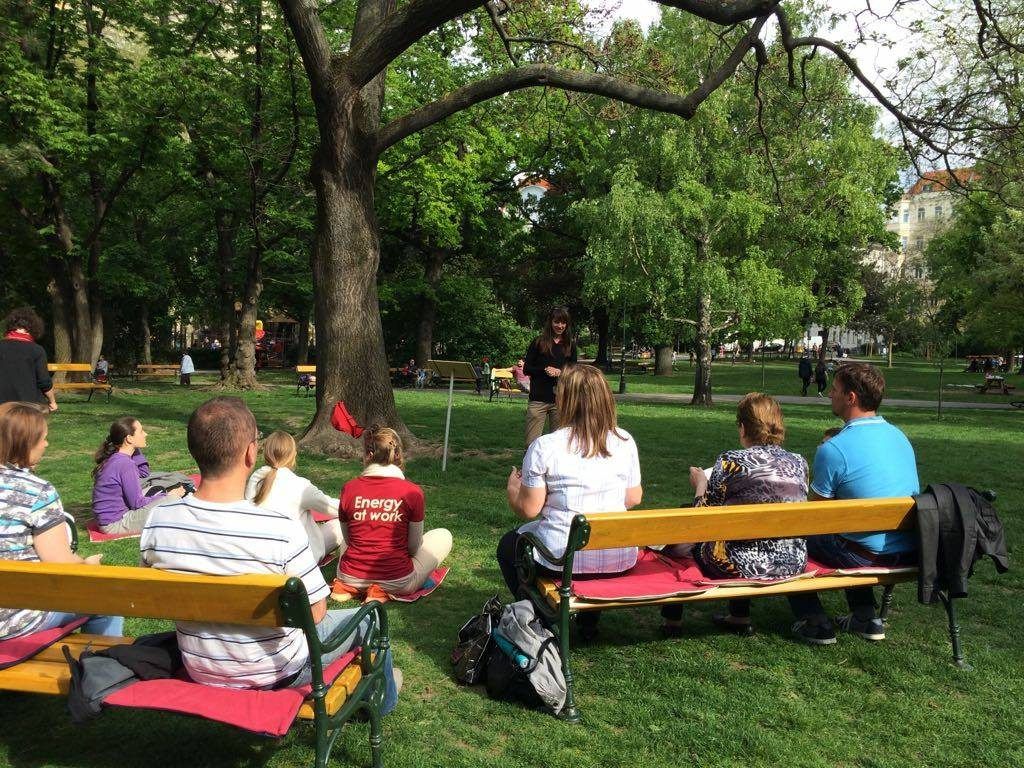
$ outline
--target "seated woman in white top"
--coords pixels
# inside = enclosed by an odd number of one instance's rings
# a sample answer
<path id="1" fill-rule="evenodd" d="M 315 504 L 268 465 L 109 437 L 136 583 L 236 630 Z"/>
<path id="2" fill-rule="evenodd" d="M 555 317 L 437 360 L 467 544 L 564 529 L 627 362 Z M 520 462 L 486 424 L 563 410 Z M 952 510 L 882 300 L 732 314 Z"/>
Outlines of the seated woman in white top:
<path id="1" fill-rule="evenodd" d="M 536 439 L 527 450 L 521 473 L 514 469 L 508 478 L 507 491 L 510 508 L 527 524 L 505 534 L 499 543 L 497 557 L 502 574 L 511 592 L 516 596 L 518 583 L 515 565 L 516 543 L 521 532 L 531 532 L 558 558 L 565 552 L 571 520 L 579 513 L 624 511 L 638 505 L 642 498 L 640 468 L 636 443 L 627 432 L 617 427 L 614 399 L 601 371 L 590 365 L 574 365 L 560 371 L 556 394 L 556 407 L 560 429 Z M 635 565 L 638 553 L 636 547 L 580 551 L 573 560 L 573 574 L 613 574 L 625 572 Z M 560 569 L 535 552 L 538 570 L 560 575 Z"/>
<path id="2" fill-rule="evenodd" d="M 251 475 L 246 486 L 246 499 L 261 507 L 274 510 L 299 521 L 306 530 L 314 557 L 319 561 L 328 553 L 345 545 L 344 537 L 338 518 L 338 500 L 324 493 L 309 480 L 295 474 L 297 446 L 293 437 L 284 431 L 275 431 L 266 438 L 262 448 L 266 464 Z M 332 516 L 330 520 L 317 524 L 311 515 L 313 511 Z"/>

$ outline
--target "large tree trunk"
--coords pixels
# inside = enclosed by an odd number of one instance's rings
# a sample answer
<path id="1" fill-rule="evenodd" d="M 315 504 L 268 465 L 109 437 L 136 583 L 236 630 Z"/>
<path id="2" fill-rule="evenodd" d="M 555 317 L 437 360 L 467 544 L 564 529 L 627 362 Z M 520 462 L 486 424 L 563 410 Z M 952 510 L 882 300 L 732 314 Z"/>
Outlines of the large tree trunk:
<path id="1" fill-rule="evenodd" d="M 317 103 L 319 142 L 312 159 L 311 178 L 317 199 L 317 216 L 312 260 L 317 334 L 317 411 L 301 442 L 304 448 L 340 455 L 362 456 L 361 442 L 332 428 L 330 418 L 335 402 L 343 400 L 357 422 L 364 426 L 376 423 L 394 428 L 401 436 L 407 450 L 420 447 L 397 414 L 389 374 L 379 310 L 376 278 L 379 262 L 379 236 L 374 204 L 377 140 L 384 89 L 383 72 L 357 92 L 335 82 L 335 100 Z M 352 41 L 353 46 L 367 36 L 393 6 L 390 0 L 365 0 L 359 3 Z"/>
<path id="2" fill-rule="evenodd" d="M 255 264 L 250 263 L 250 269 L 246 279 L 245 293 L 242 304 L 232 376 L 231 385 L 247 390 L 257 388 L 255 332 L 255 326 L 258 314 L 258 303 L 262 290 L 261 272 L 257 260 Z"/>
<path id="3" fill-rule="evenodd" d="M 151 331 L 149 323 L 149 313 L 147 304 L 143 303 L 140 313 L 140 328 L 142 339 L 141 355 L 143 364 L 152 364 L 152 354 Z"/>
<path id="4" fill-rule="evenodd" d="M 827 349 L 830 329 L 827 327 L 822 327 L 820 331 L 821 340 L 818 355 L 818 359 L 823 360 L 827 357 Z"/>
<path id="5" fill-rule="evenodd" d="M 424 273 L 425 289 L 422 297 L 415 349 L 415 361 L 418 368 L 425 368 L 427 362 L 433 355 L 433 333 L 436 320 L 437 308 L 437 297 L 436 290 L 439 283 L 443 267 L 445 252 L 438 248 L 434 248 L 429 251 Z"/>
<path id="6" fill-rule="evenodd" d="M 594 318 L 597 330 L 598 338 L 597 354 L 594 363 L 596 366 L 610 368 L 611 362 L 609 355 L 609 331 L 610 321 L 607 307 L 602 306 L 594 309 Z"/>
<path id="7" fill-rule="evenodd" d="M 654 349 L 655 355 L 655 368 L 654 375 L 659 376 L 672 376 L 673 349 L 673 345 L 662 345 L 655 345 Z"/>
<path id="8" fill-rule="evenodd" d="M 68 316 L 66 291 L 60 287 L 58 277 L 52 277 L 46 288 L 51 300 L 52 314 L 51 332 L 54 344 L 54 362 L 70 362 L 72 354 L 72 332 Z"/>
<path id="9" fill-rule="evenodd" d="M 706 293 L 701 293 L 698 299 L 695 333 L 695 340 L 697 363 L 695 371 L 694 390 L 691 405 L 713 406 L 711 383 L 711 347 L 710 343 L 711 327 L 711 296 Z"/>
<path id="10" fill-rule="evenodd" d="M 310 311 L 308 306 L 304 306 L 298 314 L 299 327 L 298 328 L 298 343 L 296 365 L 303 365 L 308 364 L 309 354 L 310 328 Z"/>

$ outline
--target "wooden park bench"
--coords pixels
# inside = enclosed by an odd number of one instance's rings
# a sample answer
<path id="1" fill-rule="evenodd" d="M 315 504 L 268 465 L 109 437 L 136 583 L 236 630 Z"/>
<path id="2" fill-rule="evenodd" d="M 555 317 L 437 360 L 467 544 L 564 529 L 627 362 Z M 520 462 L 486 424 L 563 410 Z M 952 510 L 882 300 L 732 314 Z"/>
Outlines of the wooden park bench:
<path id="1" fill-rule="evenodd" d="M 490 390 L 489 401 L 493 401 L 496 397 L 500 398 L 504 394 L 510 402 L 514 396 L 522 393 L 514 377 L 513 368 L 492 368 L 490 374 Z"/>
<path id="2" fill-rule="evenodd" d="M 133 372 L 133 379 L 137 381 L 144 377 L 148 378 L 155 377 L 176 377 L 179 373 L 181 365 L 172 363 L 173 364 L 137 364 Z"/>
<path id="3" fill-rule="evenodd" d="M 917 520 L 914 498 L 893 498 L 647 510 L 577 515 L 571 524 L 566 552 L 562 558 L 555 558 L 533 534 L 522 534 L 518 541 L 517 566 L 520 582 L 518 596 L 528 598 L 557 635 L 568 692 L 563 718 L 574 722 L 580 718 L 573 694 L 573 676 L 570 665 L 569 620 L 580 612 L 739 598 L 750 598 L 884 584 L 881 617 L 884 621 L 891 607 L 894 584 L 918 578 L 916 568 L 871 569 L 871 573 L 832 572 L 828 575 L 807 575 L 774 583 L 752 582 L 750 587 L 733 581 L 723 584 L 684 585 L 672 577 L 659 582 L 666 589 L 616 594 L 617 587 L 610 577 L 573 581 L 572 566 L 576 551 L 722 540 L 798 537 L 813 535 L 914 529 Z M 939 593 L 947 612 L 954 662 L 964 667 L 953 600 Z M 560 581 L 536 571 L 533 555 L 536 550 L 563 571 Z M 664 556 L 640 550 L 649 563 Z M 600 586 L 589 590 L 600 597 L 583 597 L 588 590 L 585 581 Z M 669 569 L 669 577 L 679 572 Z"/>
<path id="4" fill-rule="evenodd" d="M 56 391 L 88 391 L 89 395 L 88 401 L 96 391 L 106 392 L 109 401 L 113 387 L 109 382 L 97 382 L 92 379 L 93 367 L 87 363 L 50 363 L 47 370 L 51 373 L 65 373 L 84 374 L 91 380 L 78 382 L 55 382 L 53 386 Z"/>
<path id="5" fill-rule="evenodd" d="M 315 379 L 316 369 L 316 365 L 298 365 L 295 367 L 296 377 L 296 393 L 297 395 L 304 386 L 307 398 L 311 389 L 315 390 L 316 386 Z M 309 378 L 303 378 L 313 376 L 312 382 Z"/>
<path id="6" fill-rule="evenodd" d="M 986 378 L 983 383 L 974 385 L 976 390 L 979 394 L 984 394 L 994 392 L 1009 395 L 1015 389 L 1015 385 L 1008 385 L 1003 376 L 992 376 Z"/>
<path id="7" fill-rule="evenodd" d="M 280 575 L 211 576 L 173 573 L 149 568 L 27 562 L 0 560 L 0 591 L 5 606 L 88 614 L 111 615 L 269 627 L 298 627 L 306 637 L 312 662 L 312 693 L 299 707 L 296 719 L 313 722 L 316 768 L 324 768 L 341 727 L 357 710 L 367 713 L 373 767 L 378 768 L 381 764 L 381 708 L 384 692 L 383 653 L 389 646 L 386 612 L 378 601 L 365 604 L 347 624 L 322 643 L 318 638 L 307 594 L 301 580 Z M 75 658 L 88 647 L 97 651 L 132 639 L 78 634 L 69 635 L 28 659 L 0 671 L 0 690 L 66 696 L 70 683 L 70 670 L 60 650 L 66 644 Z M 378 632 L 329 685 L 325 684 L 321 653 L 339 646 L 369 612 L 377 615 Z M 219 695 L 240 696 L 238 709 L 259 707 L 259 702 L 247 697 L 268 692 L 212 688 Z M 148 701 L 144 707 L 195 714 L 181 706 L 177 697 L 166 708 Z M 127 702 L 112 700 L 115 706 L 133 706 Z M 206 686 L 201 686 L 190 694 L 202 694 Z"/>

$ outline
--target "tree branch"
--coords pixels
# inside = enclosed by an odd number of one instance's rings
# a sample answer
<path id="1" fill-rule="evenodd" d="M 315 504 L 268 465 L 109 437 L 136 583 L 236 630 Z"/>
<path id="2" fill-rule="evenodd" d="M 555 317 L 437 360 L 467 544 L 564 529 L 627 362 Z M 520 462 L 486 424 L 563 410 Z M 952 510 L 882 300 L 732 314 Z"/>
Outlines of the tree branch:
<path id="1" fill-rule="evenodd" d="M 334 89 L 331 64 L 332 52 L 323 27 L 318 15 L 314 0 L 278 0 L 295 40 L 309 78 L 313 97 L 318 103 L 326 103 Z"/>
<path id="2" fill-rule="evenodd" d="M 368 83 L 404 51 L 438 27 L 484 4 L 481 0 L 410 0 L 397 11 L 389 15 L 367 36 L 351 49 L 345 59 L 342 69 L 356 88 L 360 88 Z M 283 6 L 311 0 L 279 0 Z"/>
<path id="3" fill-rule="evenodd" d="M 644 87 L 607 75 L 563 69 L 545 64 L 534 64 L 506 71 L 455 90 L 437 100 L 394 120 L 382 128 L 378 138 L 377 153 L 381 152 L 406 137 L 473 105 L 510 92 L 534 86 L 553 86 L 564 90 L 596 94 L 648 109 L 675 114 L 687 119 L 691 118 L 700 104 L 734 73 L 739 64 L 753 45 L 767 17 L 761 17 L 737 43 L 730 54 L 715 71 L 685 97 L 655 89 Z"/>

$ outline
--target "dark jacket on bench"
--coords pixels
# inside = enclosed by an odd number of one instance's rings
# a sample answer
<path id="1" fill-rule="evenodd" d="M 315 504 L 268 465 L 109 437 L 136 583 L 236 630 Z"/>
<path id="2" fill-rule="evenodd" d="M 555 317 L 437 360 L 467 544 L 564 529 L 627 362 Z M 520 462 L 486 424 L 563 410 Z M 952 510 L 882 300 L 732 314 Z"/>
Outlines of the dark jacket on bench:
<path id="1" fill-rule="evenodd" d="M 975 490 L 959 484 L 933 484 L 916 497 L 919 547 L 918 600 L 926 604 L 936 602 L 940 591 L 946 591 L 950 597 L 967 597 L 968 577 L 973 573 L 975 563 L 982 555 L 991 557 L 999 573 L 1005 572 L 1009 566 L 1006 542 L 1002 524 L 992 504 Z"/>

